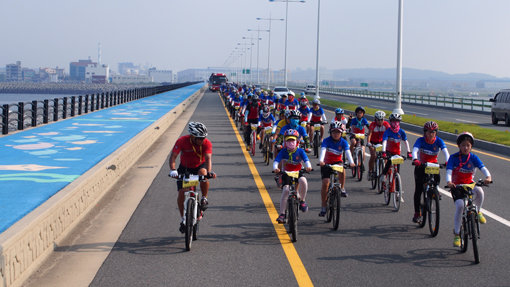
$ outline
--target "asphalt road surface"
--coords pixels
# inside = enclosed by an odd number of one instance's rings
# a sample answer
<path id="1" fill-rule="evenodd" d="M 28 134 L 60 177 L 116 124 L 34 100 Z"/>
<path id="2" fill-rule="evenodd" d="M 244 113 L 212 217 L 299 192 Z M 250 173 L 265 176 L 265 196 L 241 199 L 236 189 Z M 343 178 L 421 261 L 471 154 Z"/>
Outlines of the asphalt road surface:
<path id="1" fill-rule="evenodd" d="M 253 157 L 253 164 L 250 169 L 251 159 L 243 149 L 218 95 L 207 91 L 190 120 L 205 122 L 209 131 L 209 138 L 213 144 L 213 169 L 219 176 L 210 182 L 209 207 L 200 223 L 199 237 L 189 252 L 185 251 L 183 235 L 178 231 L 179 217 L 176 201 L 176 182 L 168 177 L 169 169 L 167 164 L 161 169 L 107 258 L 92 281 L 91 286 L 294 286 L 298 285 L 335 286 L 501 286 L 509 285 L 508 261 L 510 257 L 510 250 L 507 245 L 510 237 L 510 212 L 507 207 L 510 200 L 510 195 L 507 191 L 509 159 L 486 151 L 477 153 L 493 175 L 494 184 L 485 189 L 486 198 L 483 208 L 501 218 L 486 214 L 487 224 L 481 226 L 481 239 L 479 243 L 481 263 L 475 266 L 471 247 L 464 255 L 452 246 L 452 236 L 454 207 L 452 200 L 444 194 L 441 203 L 441 224 L 438 236 L 431 239 L 427 228 L 419 229 L 411 220 L 413 213 L 412 197 L 414 190 L 413 169 L 408 160 L 403 164 L 402 173 L 405 200 L 399 212 L 394 212 L 392 206 L 383 205 L 383 196 L 370 189 L 370 183 L 365 179 L 360 183 L 349 177 L 346 184 L 349 196 L 343 200 L 339 231 L 331 231 L 331 224 L 318 217 L 320 206 L 320 171 L 315 165 L 319 160 L 310 157 L 315 170 L 307 176 L 309 183 L 307 199 L 311 210 L 299 216 L 299 233 L 297 242 L 292 243 L 283 226 L 275 222 L 281 191 L 276 187 L 270 167 L 264 165 L 260 152 Z M 417 136 L 408 132 L 410 144 L 414 144 Z M 456 152 L 456 146 L 448 145 L 451 154 Z"/>

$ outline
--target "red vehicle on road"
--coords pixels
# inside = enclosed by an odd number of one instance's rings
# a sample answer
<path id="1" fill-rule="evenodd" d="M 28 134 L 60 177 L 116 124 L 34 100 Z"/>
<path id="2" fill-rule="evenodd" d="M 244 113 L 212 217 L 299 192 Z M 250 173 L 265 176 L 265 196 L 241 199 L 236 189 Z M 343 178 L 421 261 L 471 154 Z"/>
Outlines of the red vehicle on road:
<path id="1" fill-rule="evenodd" d="M 209 79 L 209 87 L 211 91 L 218 91 L 221 85 L 227 83 L 228 81 L 226 74 L 222 73 L 212 73 Z"/>

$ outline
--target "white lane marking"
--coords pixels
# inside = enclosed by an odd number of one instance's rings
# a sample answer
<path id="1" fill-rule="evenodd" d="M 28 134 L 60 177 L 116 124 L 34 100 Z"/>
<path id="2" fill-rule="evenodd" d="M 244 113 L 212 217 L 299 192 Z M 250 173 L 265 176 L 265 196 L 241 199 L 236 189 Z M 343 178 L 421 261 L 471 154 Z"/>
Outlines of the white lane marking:
<path id="1" fill-rule="evenodd" d="M 481 210 L 483 213 L 485 215 L 507 226 L 508 227 L 510 227 L 510 221 L 503 218 L 483 208 Z M 438 187 L 438 191 L 447 196 L 448 197 L 452 198 L 451 193 L 443 189 Z"/>
<path id="2" fill-rule="evenodd" d="M 461 122 L 472 123 L 477 124 L 477 122 L 475 122 L 467 120 L 459 119 L 454 119 Z"/>

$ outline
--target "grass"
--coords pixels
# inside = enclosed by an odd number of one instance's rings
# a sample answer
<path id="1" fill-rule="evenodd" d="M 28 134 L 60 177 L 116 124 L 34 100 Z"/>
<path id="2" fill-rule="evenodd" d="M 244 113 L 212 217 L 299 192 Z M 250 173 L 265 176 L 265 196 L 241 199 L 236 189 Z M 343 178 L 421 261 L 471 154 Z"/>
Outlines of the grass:
<path id="1" fill-rule="evenodd" d="M 476 138 L 483 139 L 483 140 L 508 146 L 510 146 L 510 133 L 507 131 L 500 131 L 486 128 L 473 124 L 456 123 L 428 118 L 419 117 L 415 115 L 404 114 L 403 117 L 403 122 L 420 126 L 423 126 L 426 121 L 433 121 L 437 122 L 441 131 L 457 134 L 461 132 L 468 131 Z M 354 111 L 357 105 L 325 99 L 321 99 L 321 104 L 333 107 L 340 107 L 345 110 Z M 365 107 L 366 113 L 372 115 L 380 109 L 377 109 Z M 385 110 L 384 111 L 388 116 L 392 111 Z M 313 97 L 309 97 L 309 100 L 313 100 Z"/>

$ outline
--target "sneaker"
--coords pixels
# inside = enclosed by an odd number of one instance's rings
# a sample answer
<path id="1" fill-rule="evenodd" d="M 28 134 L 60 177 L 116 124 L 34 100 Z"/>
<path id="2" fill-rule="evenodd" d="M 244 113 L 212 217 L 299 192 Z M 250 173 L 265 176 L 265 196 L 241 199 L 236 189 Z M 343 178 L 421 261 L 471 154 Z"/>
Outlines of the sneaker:
<path id="1" fill-rule="evenodd" d="M 307 202 L 301 201 L 300 204 L 300 209 L 302 212 L 306 212 L 308 211 L 308 207 L 306 203 Z"/>
<path id="2" fill-rule="evenodd" d="M 485 224 L 486 223 L 486 219 L 482 213 L 483 212 L 478 212 L 478 219 L 481 224 Z"/>
<path id="3" fill-rule="evenodd" d="M 262 150 L 263 146 L 263 145 L 261 142 L 259 145 L 259 150 Z"/>
<path id="4" fill-rule="evenodd" d="M 201 210 L 204 211 L 208 208 L 208 201 L 206 197 L 202 197 L 200 203 Z"/>
<path id="5" fill-rule="evenodd" d="M 279 224 L 283 224 L 287 222 L 286 221 L 285 214 L 280 214 L 278 218 L 276 220 Z"/>
<path id="6" fill-rule="evenodd" d="M 186 227 L 184 223 L 182 221 L 180 224 L 179 230 L 181 233 L 185 233 L 186 229 Z"/>
<path id="7" fill-rule="evenodd" d="M 458 234 L 454 234 L 453 246 L 456 247 L 460 247 L 461 245 L 461 239 L 459 235 Z"/>
<path id="8" fill-rule="evenodd" d="M 250 149 L 251 149 L 249 145 L 246 145 L 246 151 L 250 151 Z"/>
<path id="9" fill-rule="evenodd" d="M 415 213 L 412 219 L 413 222 L 415 223 L 419 223 L 421 222 L 421 218 L 420 213 Z"/>
<path id="10" fill-rule="evenodd" d="M 341 192 L 341 197 L 347 197 L 348 195 L 346 191 L 344 190 L 346 189 L 342 189 Z"/>
<path id="11" fill-rule="evenodd" d="M 326 213 L 326 208 L 321 208 L 321 210 L 319 214 L 319 217 L 325 217 Z"/>

